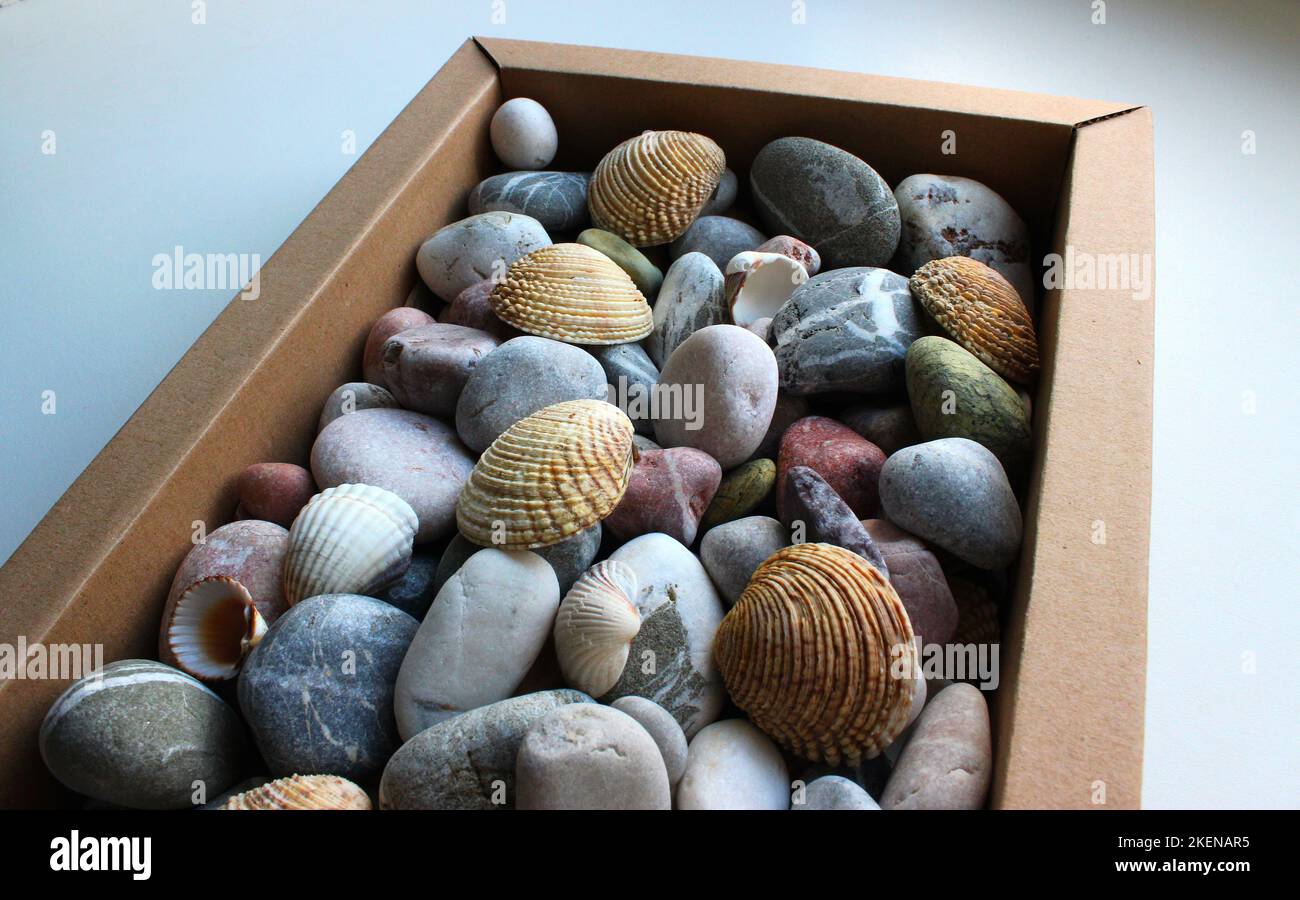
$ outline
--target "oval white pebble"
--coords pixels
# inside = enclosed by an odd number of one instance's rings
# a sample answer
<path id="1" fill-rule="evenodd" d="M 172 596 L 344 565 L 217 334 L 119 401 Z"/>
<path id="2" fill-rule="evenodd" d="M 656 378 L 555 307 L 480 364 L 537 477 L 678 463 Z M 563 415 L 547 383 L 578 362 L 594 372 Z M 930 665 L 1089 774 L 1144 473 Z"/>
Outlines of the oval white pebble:
<path id="1" fill-rule="evenodd" d="M 532 99 L 520 97 L 508 101 L 498 108 L 491 121 L 490 136 L 493 148 L 499 159 L 510 168 L 524 170 L 539 170 L 550 164 L 554 157 L 558 146 L 558 134 L 552 118 L 544 107 Z"/>
<path id="2" fill-rule="evenodd" d="M 689 745 L 685 771 L 677 788 L 677 809 L 731 809 L 784 810 L 790 808 L 790 784 L 786 765 L 776 745 L 754 725 L 744 719 L 731 719 L 716 722 L 701 729 Z"/>

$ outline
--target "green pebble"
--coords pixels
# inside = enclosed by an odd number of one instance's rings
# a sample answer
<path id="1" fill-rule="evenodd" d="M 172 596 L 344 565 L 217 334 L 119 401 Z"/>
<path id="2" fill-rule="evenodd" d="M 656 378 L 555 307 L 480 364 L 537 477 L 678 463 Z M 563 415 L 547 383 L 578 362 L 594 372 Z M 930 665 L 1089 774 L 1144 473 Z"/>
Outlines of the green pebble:
<path id="1" fill-rule="evenodd" d="M 664 278 L 663 273 L 649 261 L 645 255 L 617 235 L 600 229 L 592 228 L 579 233 L 577 243 L 585 245 L 604 254 L 617 264 L 633 281 L 638 289 L 649 302 L 653 302 Z"/>
<path id="2" fill-rule="evenodd" d="M 906 383 L 914 419 L 921 434 L 927 440 L 956 437 L 967 438 L 983 445 L 996 456 L 1008 472 L 1019 470 L 1029 459 L 1031 448 L 1031 429 L 1025 406 L 1015 389 L 971 353 L 950 340 L 935 335 L 919 338 L 910 346 L 906 358 Z"/>
<path id="3" fill-rule="evenodd" d="M 776 464 L 770 459 L 756 459 L 742 464 L 724 476 L 712 501 L 701 519 L 700 526 L 701 533 L 710 528 L 748 515 L 759 505 L 773 487 L 776 476 Z"/>

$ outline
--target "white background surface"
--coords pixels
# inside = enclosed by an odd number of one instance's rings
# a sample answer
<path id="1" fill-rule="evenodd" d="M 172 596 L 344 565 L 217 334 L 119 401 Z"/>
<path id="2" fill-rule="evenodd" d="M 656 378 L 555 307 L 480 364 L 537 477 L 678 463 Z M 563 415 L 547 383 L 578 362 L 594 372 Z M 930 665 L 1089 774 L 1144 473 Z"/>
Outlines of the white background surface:
<path id="1" fill-rule="evenodd" d="M 193 24 L 189 0 L 78 2 L 25 0 L 0 9 L 0 487 L 0 560 L 9 554 L 230 299 L 228 291 L 159 292 L 151 289 L 152 257 L 179 244 L 194 252 L 256 252 L 265 260 L 356 159 L 341 152 L 341 133 L 353 130 L 361 153 L 467 36 L 481 34 L 758 60 L 1136 102 L 1154 107 L 1157 154 L 1157 347 L 1145 802 L 1152 807 L 1300 806 L 1300 703 L 1297 699 L 1297 346 L 1297 165 L 1300 5 L 1294 2 L 1148 2 L 1109 0 L 1105 25 L 1094 25 L 1092 0 L 901 2 L 805 0 L 806 24 L 794 25 L 790 0 L 655 2 L 493 1 L 323 2 L 207 0 L 205 25 Z M 41 415 L 41 394 L 57 391 L 57 415 Z M 1242 132 L 1256 132 L 1257 154 L 1242 154 Z M 41 154 L 45 131 L 54 131 L 57 153 Z"/>

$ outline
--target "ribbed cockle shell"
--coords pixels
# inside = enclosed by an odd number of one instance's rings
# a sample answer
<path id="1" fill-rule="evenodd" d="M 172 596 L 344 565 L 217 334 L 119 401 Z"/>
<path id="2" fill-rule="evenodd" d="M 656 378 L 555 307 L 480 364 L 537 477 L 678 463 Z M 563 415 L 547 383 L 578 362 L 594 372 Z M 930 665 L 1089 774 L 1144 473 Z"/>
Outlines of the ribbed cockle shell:
<path id="1" fill-rule="evenodd" d="M 273 781 L 230 798 L 218 809 L 225 810 L 371 810 L 372 805 L 368 796 L 362 788 L 347 779 L 331 775 L 295 775 Z"/>
<path id="2" fill-rule="evenodd" d="M 597 698 L 614 687 L 624 670 L 632 642 L 640 630 L 641 616 L 634 603 L 637 587 L 636 573 L 623 562 L 606 560 L 593 566 L 577 580 L 560 605 L 553 630 L 556 654 L 567 685 Z"/>
<path id="3" fill-rule="evenodd" d="M 364 484 L 343 484 L 326 490 L 312 498 L 297 516 L 290 530 L 284 573 L 284 593 L 290 605 L 319 594 L 338 593 L 368 594 L 389 584 L 404 573 L 409 565 L 418 524 L 416 514 L 406 501 L 386 489 Z"/>
<path id="4" fill-rule="evenodd" d="M 511 264 L 503 281 L 492 290 L 489 301 L 494 314 L 504 322 L 531 334 L 576 344 L 603 345 L 626 343 L 642 339 L 653 330 L 653 314 L 645 298 L 628 275 L 615 263 L 599 251 L 578 243 L 560 243 L 532 251 Z"/>
<path id="5" fill-rule="evenodd" d="M 165 653 L 177 667 L 198 679 L 210 682 L 229 680 L 237 675 L 248 653 L 259 643 L 268 626 L 256 608 L 248 591 L 235 579 L 225 576 L 212 576 L 195 582 L 181 594 L 172 608 L 166 630 Z"/>
<path id="6" fill-rule="evenodd" d="M 997 271 L 977 260 L 960 255 L 927 262 L 912 275 L 909 281 L 910 291 L 926 310 L 953 339 L 1004 378 L 1023 383 L 1031 381 L 1039 367 L 1038 345 L 1032 320 L 1024 303 L 1012 285 Z"/>
<path id="7" fill-rule="evenodd" d="M 648 131 L 623 142 L 607 153 L 595 169 L 588 189 L 588 206 L 596 227 L 613 232 L 638 247 L 670 243 L 687 230 L 718 185 L 726 166 L 725 154 L 715 142 L 700 134 L 681 131 Z"/>
<path id="8" fill-rule="evenodd" d="M 552 545 L 602 520 L 614 509 L 626 490 L 633 463 L 632 422 L 621 409 L 603 400 L 585 399 L 553 404 L 513 424 L 484 451 L 462 490 L 457 505 L 457 524 L 462 535 L 475 544 L 511 549 L 526 549 Z"/>
<path id="9" fill-rule="evenodd" d="M 792 752 L 812 760 L 855 765 L 882 752 L 905 728 L 915 689 L 915 651 L 912 628 L 902 603 L 886 579 L 860 556 L 829 543 L 806 543 L 784 548 L 764 561 L 717 630 L 714 653 L 729 693 L 755 724 Z"/>

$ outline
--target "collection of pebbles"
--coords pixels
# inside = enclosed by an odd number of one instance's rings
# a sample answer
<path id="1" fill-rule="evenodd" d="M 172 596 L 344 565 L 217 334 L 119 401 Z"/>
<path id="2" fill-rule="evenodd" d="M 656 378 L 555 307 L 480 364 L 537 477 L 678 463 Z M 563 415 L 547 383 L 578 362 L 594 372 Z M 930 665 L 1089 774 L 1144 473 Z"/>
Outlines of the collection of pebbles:
<path id="1" fill-rule="evenodd" d="M 39 747 L 53 775 L 97 804 L 145 808 L 734 808 L 811 809 L 974 808 L 985 803 L 993 759 L 986 696 L 969 682 L 894 672 L 895 656 L 915 663 L 919 645 L 998 641 L 998 605 L 1022 539 L 1020 500 L 1031 448 L 1029 393 L 1038 365 L 1026 225 L 998 194 L 969 178 L 913 174 L 893 190 L 864 160 L 809 137 L 783 137 L 764 146 L 742 180 L 709 137 L 683 131 L 643 132 L 608 151 L 593 173 L 546 171 L 559 144 L 552 118 L 534 100 L 511 99 L 492 118 L 491 143 L 510 171 L 486 179 L 468 195 L 469 217 L 437 230 L 415 256 L 421 281 L 407 305 L 382 315 L 365 344 L 361 378 L 325 398 L 309 465 L 254 464 L 239 476 L 237 517 L 196 544 L 175 573 L 159 630 L 159 661 L 123 660 L 68 688 L 47 713 Z M 733 216 L 743 182 L 756 225 Z M 625 402 L 632 396 L 676 399 L 676 409 Z"/>

